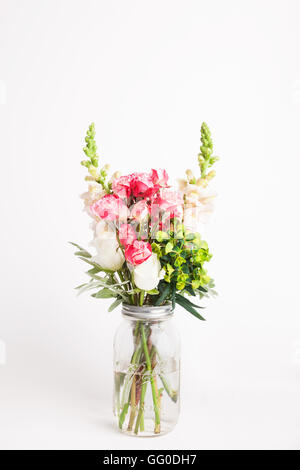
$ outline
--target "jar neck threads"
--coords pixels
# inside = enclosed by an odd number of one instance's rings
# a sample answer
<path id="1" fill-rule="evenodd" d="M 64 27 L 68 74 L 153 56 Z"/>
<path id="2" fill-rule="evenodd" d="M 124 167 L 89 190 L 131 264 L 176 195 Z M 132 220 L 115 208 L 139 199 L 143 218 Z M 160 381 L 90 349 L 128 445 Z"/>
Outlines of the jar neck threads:
<path id="1" fill-rule="evenodd" d="M 174 311 L 170 302 L 162 306 L 152 306 L 150 305 L 138 306 L 126 304 L 122 304 L 122 313 L 126 318 L 144 321 L 163 320 L 171 317 Z"/>

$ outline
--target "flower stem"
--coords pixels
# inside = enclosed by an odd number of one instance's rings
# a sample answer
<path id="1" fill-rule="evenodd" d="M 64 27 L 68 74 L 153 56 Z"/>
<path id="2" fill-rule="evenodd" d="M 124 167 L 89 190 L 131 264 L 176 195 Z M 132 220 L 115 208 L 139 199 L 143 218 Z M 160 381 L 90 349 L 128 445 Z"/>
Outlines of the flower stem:
<path id="1" fill-rule="evenodd" d="M 130 417 L 127 430 L 130 431 L 132 431 L 133 426 L 136 414 L 136 376 L 134 375 L 131 388 L 131 403 L 130 401 L 131 406 L 131 410 Z"/>
<path id="2" fill-rule="evenodd" d="M 145 296 L 145 292 L 143 289 L 140 293 L 140 298 L 139 300 L 140 306 L 143 306 L 144 296 Z"/>
<path id="3" fill-rule="evenodd" d="M 129 405 L 131 403 L 127 402 L 124 406 L 121 414 L 119 420 L 119 428 L 122 429 L 125 418 L 128 411 Z"/>
<path id="4" fill-rule="evenodd" d="M 164 387 L 167 393 L 174 403 L 176 403 L 178 398 L 178 392 L 175 390 L 171 389 L 170 385 L 166 378 L 163 374 L 159 374 L 159 376 Z"/>
<path id="5" fill-rule="evenodd" d="M 156 391 L 155 386 L 155 382 L 152 373 L 151 360 L 149 354 L 147 343 L 144 326 L 142 322 L 140 326 L 140 327 L 143 346 L 144 353 L 146 361 L 147 370 L 149 371 L 150 375 L 150 380 L 152 392 L 153 402 L 155 414 L 155 426 L 154 433 L 156 434 L 160 433 L 160 416 L 158 403 Z"/>
<path id="6" fill-rule="evenodd" d="M 138 434 L 138 430 L 144 431 L 144 409 L 145 397 L 147 386 L 147 382 L 148 381 L 144 380 L 142 386 L 140 401 L 140 403 L 138 415 L 136 421 L 135 428 L 134 432 L 136 433 L 134 434 Z"/>
<path id="7" fill-rule="evenodd" d="M 116 237 L 120 248 L 123 254 L 123 255 L 125 259 L 125 253 L 124 248 L 121 242 L 120 241 L 118 230 L 116 230 Z M 132 293 L 129 297 L 131 301 L 131 304 L 134 304 L 134 296 Z M 121 270 L 118 271 L 121 280 L 124 280 L 124 278 L 123 274 Z M 130 276 L 128 278 L 129 281 L 131 281 Z M 125 260 L 125 264 L 126 266 L 126 262 Z"/>
<path id="8" fill-rule="evenodd" d="M 163 373 L 159 373 L 159 376 L 164 387 L 167 393 L 174 403 L 176 403 L 178 398 L 178 391 L 172 389 L 167 379 L 164 375 Z M 156 353 L 156 354 L 160 361 L 161 359 L 161 358 L 155 346 L 154 345 L 151 351 L 151 354 Z"/>
<path id="9" fill-rule="evenodd" d="M 132 375 L 128 375 L 125 382 L 123 392 L 122 403 L 124 403 L 122 409 L 119 419 L 119 428 L 122 429 L 124 422 L 126 416 L 130 405 L 133 401 L 132 402 L 133 393 L 131 389 L 131 393 L 130 398 L 127 399 L 127 394 L 126 392 Z M 132 387 L 135 382 L 136 365 L 139 361 L 142 350 L 141 346 L 138 347 L 139 322 L 138 321 L 134 331 L 134 336 L 136 339 L 136 348 L 132 356 L 130 366 L 133 368 Z M 127 400 L 125 403 L 125 398 Z"/>

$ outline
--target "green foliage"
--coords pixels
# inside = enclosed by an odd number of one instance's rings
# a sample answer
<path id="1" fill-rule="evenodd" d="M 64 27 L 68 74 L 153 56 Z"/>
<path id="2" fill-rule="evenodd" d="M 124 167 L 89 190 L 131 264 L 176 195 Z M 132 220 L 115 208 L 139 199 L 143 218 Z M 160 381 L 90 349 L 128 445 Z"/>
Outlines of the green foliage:
<path id="1" fill-rule="evenodd" d="M 157 231 L 156 236 L 156 240 L 159 242 L 163 242 L 164 240 L 168 240 L 169 238 L 169 236 L 167 232 L 161 231 Z"/>
<path id="2" fill-rule="evenodd" d="M 161 282 L 159 286 L 159 291 L 160 293 L 155 303 L 156 306 L 163 304 L 169 295 L 171 291 L 171 285 L 164 282 Z"/>
<path id="3" fill-rule="evenodd" d="M 160 262 L 165 271 L 164 279 L 160 281 L 158 288 L 160 294 L 154 295 L 150 302 L 156 305 L 161 305 L 167 301 L 171 301 L 174 307 L 176 302 L 183 307 L 199 319 L 203 319 L 194 308 L 201 308 L 197 306 L 184 297 L 185 294 L 201 298 L 215 294 L 212 290 L 213 282 L 208 275 L 206 270 L 203 265 L 211 259 L 212 255 L 209 251 L 208 245 L 201 237 L 199 233 L 195 233 L 187 232 L 182 224 L 178 224 L 174 231 L 163 232 L 161 231 L 157 233 L 156 238 L 157 242 L 152 243 L 152 250 L 157 253 L 160 258 Z"/>
<path id="4" fill-rule="evenodd" d="M 186 298 L 183 296 L 179 294 L 176 294 L 175 299 L 176 303 L 177 303 L 188 311 L 193 315 L 199 319 L 203 321 L 205 321 L 204 317 L 201 316 L 196 310 L 196 308 L 203 308 L 191 302 Z"/>
<path id="5" fill-rule="evenodd" d="M 118 306 L 120 302 L 130 303 L 130 295 L 136 292 L 129 287 L 130 280 L 125 280 L 123 281 L 116 278 L 116 273 L 112 271 L 103 268 L 97 263 L 92 260 L 92 255 L 78 244 L 69 242 L 79 250 L 75 252 L 75 255 L 84 262 L 92 266 L 86 273 L 90 278 L 89 282 L 82 284 L 76 288 L 79 294 L 88 291 L 97 291 L 91 294 L 92 297 L 97 299 L 102 298 L 116 298 L 108 311 L 111 311 Z"/>

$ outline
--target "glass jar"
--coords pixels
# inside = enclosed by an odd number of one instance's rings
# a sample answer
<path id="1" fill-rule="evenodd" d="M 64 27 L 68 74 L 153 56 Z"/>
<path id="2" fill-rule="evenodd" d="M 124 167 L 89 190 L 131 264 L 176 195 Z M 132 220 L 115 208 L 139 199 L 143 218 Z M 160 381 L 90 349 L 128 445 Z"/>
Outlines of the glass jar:
<path id="1" fill-rule="evenodd" d="M 170 303 L 161 307 L 146 306 L 141 307 L 123 304 L 122 312 L 123 320 L 116 333 L 114 343 L 114 413 L 117 418 L 119 428 L 125 433 L 136 436 L 155 436 L 164 434 L 172 430 L 176 424 L 179 414 L 180 360 L 180 344 L 179 335 L 173 324 L 173 311 Z"/>

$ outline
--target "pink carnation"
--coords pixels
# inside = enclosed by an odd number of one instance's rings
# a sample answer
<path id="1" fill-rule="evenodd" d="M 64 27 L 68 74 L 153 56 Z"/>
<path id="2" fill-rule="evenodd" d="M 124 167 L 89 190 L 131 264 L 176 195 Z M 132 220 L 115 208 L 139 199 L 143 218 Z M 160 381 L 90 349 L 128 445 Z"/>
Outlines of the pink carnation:
<path id="1" fill-rule="evenodd" d="M 134 173 L 132 176 L 131 186 L 132 192 L 135 197 L 148 197 L 154 194 L 157 190 L 157 189 L 154 184 L 150 175 L 151 174 L 145 173 Z"/>
<path id="2" fill-rule="evenodd" d="M 127 219 L 128 211 L 127 207 L 121 199 L 117 195 L 113 194 L 107 194 L 97 201 L 93 203 L 90 207 L 92 214 L 99 217 L 99 218 L 113 221 L 114 220 L 120 219 L 122 220 Z"/>
<path id="3" fill-rule="evenodd" d="M 119 237 L 120 241 L 125 248 L 129 245 L 133 244 L 133 242 L 137 239 L 135 230 L 133 226 L 129 224 L 122 224 L 120 227 L 119 233 Z"/>
<path id="4" fill-rule="evenodd" d="M 147 242 L 135 240 L 132 245 L 128 245 L 125 250 L 125 257 L 128 262 L 133 265 L 138 265 L 142 263 L 148 259 L 151 256 L 152 252 L 151 244 Z"/>
<path id="5" fill-rule="evenodd" d="M 118 178 L 113 181 L 112 186 L 113 192 L 122 198 L 126 198 L 130 197 L 131 193 L 131 189 L 132 175 L 125 175 Z"/>
<path id="6" fill-rule="evenodd" d="M 149 213 L 149 207 L 146 201 L 147 200 L 142 199 L 131 207 L 131 211 L 130 214 L 131 218 L 132 218 L 138 221 L 144 220 L 148 215 Z"/>
<path id="7" fill-rule="evenodd" d="M 161 169 L 158 170 L 152 169 L 150 174 L 151 176 L 151 178 L 155 186 L 161 187 L 168 187 L 168 181 L 169 177 L 166 171 L 167 170 Z"/>
<path id="8" fill-rule="evenodd" d="M 166 188 L 162 188 L 156 197 L 152 198 L 152 204 L 159 207 L 160 213 L 168 213 L 169 217 L 171 218 L 175 217 L 182 218 L 183 212 L 183 197 L 182 193 L 178 191 L 174 191 Z"/>

